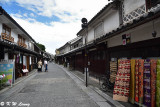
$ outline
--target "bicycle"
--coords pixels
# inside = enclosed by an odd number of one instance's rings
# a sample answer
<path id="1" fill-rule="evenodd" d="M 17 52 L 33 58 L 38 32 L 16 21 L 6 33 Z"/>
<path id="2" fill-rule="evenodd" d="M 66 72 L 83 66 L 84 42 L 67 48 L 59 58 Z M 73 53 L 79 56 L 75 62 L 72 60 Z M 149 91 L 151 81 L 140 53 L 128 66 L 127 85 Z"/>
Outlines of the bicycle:
<path id="1" fill-rule="evenodd" d="M 107 92 L 108 90 L 108 92 L 113 90 L 114 86 L 114 83 L 111 83 L 109 80 L 109 75 L 104 75 L 100 78 L 103 80 L 101 86 L 102 91 Z M 108 76 L 108 77 L 107 78 L 107 76 Z"/>

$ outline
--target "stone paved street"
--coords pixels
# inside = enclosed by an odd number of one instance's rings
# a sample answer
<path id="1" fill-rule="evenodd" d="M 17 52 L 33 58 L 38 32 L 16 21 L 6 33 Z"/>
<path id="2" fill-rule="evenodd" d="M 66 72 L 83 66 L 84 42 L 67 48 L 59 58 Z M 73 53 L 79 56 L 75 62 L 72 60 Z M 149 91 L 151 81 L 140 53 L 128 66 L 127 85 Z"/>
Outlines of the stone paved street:
<path id="1" fill-rule="evenodd" d="M 17 85 L 10 90 L 9 92 L 12 93 L 9 97 L 5 98 L 4 102 L 15 102 L 19 103 L 21 102 L 24 104 L 30 104 L 30 106 L 28 107 L 99 107 L 83 90 L 79 88 L 75 82 L 64 72 L 62 68 L 59 67 L 55 64 L 50 63 L 49 66 L 49 72 L 46 72 L 36 73 L 28 80 L 26 80 Z M 17 87 L 18 87 L 20 88 L 16 88 Z"/>

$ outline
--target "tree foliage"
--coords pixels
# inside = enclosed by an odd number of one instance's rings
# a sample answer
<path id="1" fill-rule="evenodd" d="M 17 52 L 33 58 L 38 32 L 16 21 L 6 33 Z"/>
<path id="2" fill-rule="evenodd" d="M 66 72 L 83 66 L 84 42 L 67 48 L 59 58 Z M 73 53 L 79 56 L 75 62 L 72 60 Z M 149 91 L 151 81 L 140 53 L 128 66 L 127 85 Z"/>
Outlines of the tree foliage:
<path id="1" fill-rule="evenodd" d="M 45 51 L 46 48 L 45 47 L 43 44 L 37 43 L 37 45 L 41 50 Z"/>

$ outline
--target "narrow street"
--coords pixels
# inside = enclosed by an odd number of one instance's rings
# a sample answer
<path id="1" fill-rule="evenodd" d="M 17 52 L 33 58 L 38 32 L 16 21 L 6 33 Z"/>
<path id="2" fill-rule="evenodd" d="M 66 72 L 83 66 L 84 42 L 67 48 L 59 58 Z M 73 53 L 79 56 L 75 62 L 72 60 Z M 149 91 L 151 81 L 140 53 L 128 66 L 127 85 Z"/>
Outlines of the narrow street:
<path id="1" fill-rule="evenodd" d="M 31 76 L 13 87 L 14 88 L 8 89 L 10 90 L 4 94 L 7 95 L 8 95 L 3 102 L 5 102 L 5 106 L 7 107 L 6 103 L 9 102 L 11 102 L 10 106 L 13 102 L 17 103 L 16 106 L 20 106 L 25 107 L 25 106 L 34 107 L 99 107 L 83 90 L 79 88 L 77 84 L 65 73 L 63 69 L 56 65 L 57 64 L 50 63 L 49 66 L 49 72 L 43 72 L 39 73 L 37 72 L 35 73 Z M 0 97 L 1 98 L 2 98 L 2 94 Z"/>

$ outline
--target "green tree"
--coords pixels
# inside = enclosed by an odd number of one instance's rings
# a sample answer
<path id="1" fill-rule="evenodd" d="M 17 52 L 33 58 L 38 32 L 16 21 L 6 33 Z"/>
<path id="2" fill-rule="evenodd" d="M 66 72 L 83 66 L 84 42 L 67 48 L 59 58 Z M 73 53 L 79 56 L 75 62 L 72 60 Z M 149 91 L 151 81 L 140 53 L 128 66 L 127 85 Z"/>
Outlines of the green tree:
<path id="1" fill-rule="evenodd" d="M 45 51 L 46 48 L 45 47 L 43 44 L 37 43 L 37 45 L 41 50 Z"/>

